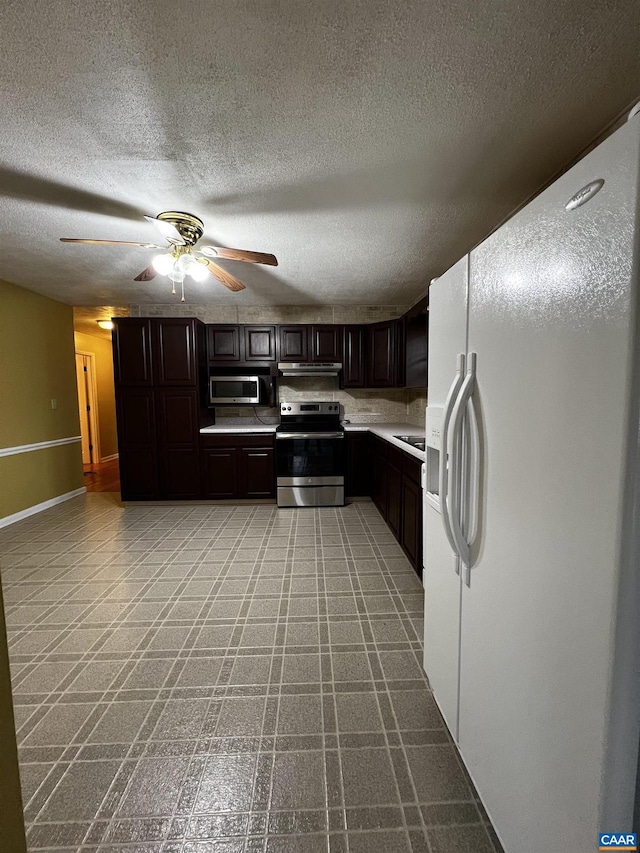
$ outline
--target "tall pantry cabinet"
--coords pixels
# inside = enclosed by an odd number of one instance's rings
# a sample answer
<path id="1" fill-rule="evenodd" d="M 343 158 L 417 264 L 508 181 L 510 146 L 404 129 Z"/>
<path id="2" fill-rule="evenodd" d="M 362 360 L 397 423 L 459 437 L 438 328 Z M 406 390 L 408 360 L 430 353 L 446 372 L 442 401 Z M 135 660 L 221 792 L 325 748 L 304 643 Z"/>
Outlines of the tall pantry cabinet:
<path id="1" fill-rule="evenodd" d="M 114 367 L 122 500 L 196 499 L 200 496 L 198 376 L 200 361 L 204 356 L 204 325 L 193 318 L 116 318 L 113 336 Z"/>

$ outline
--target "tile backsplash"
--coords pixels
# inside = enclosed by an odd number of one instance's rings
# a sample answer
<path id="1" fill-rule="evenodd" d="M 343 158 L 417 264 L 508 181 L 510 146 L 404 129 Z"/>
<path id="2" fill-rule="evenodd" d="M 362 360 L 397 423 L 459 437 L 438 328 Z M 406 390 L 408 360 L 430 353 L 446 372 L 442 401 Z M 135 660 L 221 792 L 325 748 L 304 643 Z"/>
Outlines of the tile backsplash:
<path id="1" fill-rule="evenodd" d="M 344 417 L 354 423 L 409 423 L 419 426 L 424 426 L 424 411 L 426 404 L 426 390 L 388 389 L 340 389 L 337 377 L 291 377 L 278 379 L 279 402 L 298 400 L 339 402 L 342 406 Z M 220 423 L 222 419 L 251 417 L 254 413 L 252 407 L 218 407 L 216 411 L 216 422 Z M 277 422 L 279 415 L 279 408 L 256 407 L 257 415 L 266 422 Z"/>
<path id="2" fill-rule="evenodd" d="M 352 323 L 366 323 L 386 320 L 401 316 L 409 306 L 403 305 L 345 305 L 327 306 L 305 305 L 281 306 L 252 306 L 191 304 L 155 303 L 151 304 L 130 304 L 130 317 L 196 317 L 205 323 Z"/>

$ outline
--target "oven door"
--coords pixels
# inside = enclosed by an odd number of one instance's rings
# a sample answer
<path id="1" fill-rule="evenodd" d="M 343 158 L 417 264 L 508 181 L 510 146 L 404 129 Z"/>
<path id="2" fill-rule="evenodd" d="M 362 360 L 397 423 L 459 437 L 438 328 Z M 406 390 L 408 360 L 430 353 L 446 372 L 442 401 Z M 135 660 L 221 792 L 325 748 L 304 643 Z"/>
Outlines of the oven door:
<path id="1" fill-rule="evenodd" d="M 281 432 L 276 434 L 277 493 L 279 506 L 340 506 L 344 504 L 345 448 L 344 433 L 285 433 Z"/>

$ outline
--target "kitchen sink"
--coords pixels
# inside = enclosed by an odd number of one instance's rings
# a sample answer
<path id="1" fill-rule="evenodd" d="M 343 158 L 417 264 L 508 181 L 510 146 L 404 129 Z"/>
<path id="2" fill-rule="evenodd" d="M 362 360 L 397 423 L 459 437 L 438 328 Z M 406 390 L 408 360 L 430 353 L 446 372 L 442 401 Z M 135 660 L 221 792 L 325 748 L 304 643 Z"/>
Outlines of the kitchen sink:
<path id="1" fill-rule="evenodd" d="M 425 437 L 416 435 L 396 435 L 394 437 L 420 450 L 425 451 Z"/>

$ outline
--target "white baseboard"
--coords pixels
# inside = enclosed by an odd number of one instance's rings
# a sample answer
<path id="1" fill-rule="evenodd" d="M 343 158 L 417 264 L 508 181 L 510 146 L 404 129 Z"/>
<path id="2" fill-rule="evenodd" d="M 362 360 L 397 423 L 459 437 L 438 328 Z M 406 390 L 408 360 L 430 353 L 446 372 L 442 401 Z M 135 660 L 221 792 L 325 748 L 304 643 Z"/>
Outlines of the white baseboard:
<path id="1" fill-rule="evenodd" d="M 101 457 L 100 462 L 101 463 L 102 463 L 114 460 L 119 458 L 119 453 L 114 454 L 103 457 Z"/>
<path id="2" fill-rule="evenodd" d="M 86 493 L 87 489 L 84 486 L 80 488 L 55 497 L 0 519 L 0 528 L 5 527 L 64 502 L 75 497 Z"/>

